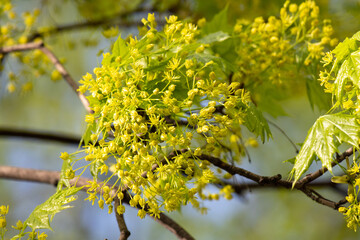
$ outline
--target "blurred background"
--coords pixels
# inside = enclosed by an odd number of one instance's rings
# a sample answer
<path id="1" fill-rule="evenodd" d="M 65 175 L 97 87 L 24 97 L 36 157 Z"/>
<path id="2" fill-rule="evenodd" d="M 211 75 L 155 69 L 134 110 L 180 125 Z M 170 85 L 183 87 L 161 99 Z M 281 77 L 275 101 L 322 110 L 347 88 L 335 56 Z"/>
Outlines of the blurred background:
<path id="1" fill-rule="evenodd" d="M 204 204 L 209 209 L 207 215 L 202 215 L 190 207 L 183 207 L 182 212 L 169 214 L 197 239 L 357 239 L 360 235 L 347 228 L 342 214 L 314 202 L 301 192 L 269 188 L 247 191 L 231 200 L 208 201 Z M 62 1 L 39 0 L 17 1 L 12 1 L 17 14 L 21 15 L 25 11 L 32 11 L 35 7 L 40 9 L 40 14 L 34 27 L 63 26 L 86 22 L 94 23 L 91 28 L 80 27 L 48 34 L 43 39 L 59 58 L 65 59 L 64 65 L 74 79 L 79 80 L 88 72 L 92 73 L 93 68 L 99 66 L 102 58 L 99 53 L 109 51 L 109 47 L 116 37 L 105 38 L 103 32 L 114 26 L 118 26 L 123 37 L 137 34 L 137 25 L 142 17 L 146 17 L 148 11 L 155 12 L 156 18 L 162 20 L 171 13 L 178 15 L 182 18 L 193 17 L 197 19 L 205 17 L 209 20 L 226 5 L 226 1 L 214 0 L 158 0 L 146 1 L 84 0 Z M 0 128 L 10 128 L 59 133 L 80 138 L 85 129 L 85 110 L 77 97 L 65 81 L 51 81 L 49 75 L 35 77 L 30 74 L 18 76 L 19 82 L 30 81 L 34 87 L 30 92 L 18 91 L 9 94 L 6 88 L 9 72 L 16 72 L 23 66 L 8 58 L 0 75 Z M 56 215 L 52 224 L 54 232 L 47 232 L 49 239 L 118 239 L 119 233 L 115 217 L 84 200 L 87 194 L 79 193 L 73 209 L 64 211 Z M 12 137 L 0 137 L 0 164 L 14 166 L 50 170 L 60 170 L 62 163 L 60 152 L 75 152 L 78 146 L 47 141 L 23 139 Z M 7 219 L 10 233 L 15 233 L 10 226 L 15 224 L 18 219 L 25 220 L 36 206 L 44 201 L 56 191 L 54 187 L 42 184 L 12 181 L 0 179 L 0 205 L 10 205 L 10 212 Z M 245 158 L 241 167 L 251 170 L 261 175 L 274 175 L 279 173 L 286 178 L 293 165 L 282 162 L 297 155 L 290 143 L 279 130 L 270 125 L 274 139 L 256 148 L 248 148 L 252 161 L 250 165 Z M 280 103 L 288 115 L 275 118 L 265 116 L 278 125 L 296 143 L 303 142 L 308 130 L 319 115 L 324 113 L 316 109 L 312 109 L 307 99 L 304 87 L 292 98 Z M 341 41 L 360 30 L 360 0 L 317 0 L 322 18 L 328 18 L 332 21 L 336 35 Z M 237 18 L 253 19 L 258 16 L 277 16 L 284 0 L 229 0 L 229 21 L 234 23 Z M 125 219 L 131 234 L 130 239 L 177 239 L 171 233 L 148 217 L 142 220 L 136 216 L 137 211 L 128 207 L 125 214 Z M 318 189 L 324 196 L 335 201 L 342 199 L 342 195 L 332 189 Z M 322 165 L 316 164 L 309 171 L 318 169 Z M 245 183 L 245 179 L 238 179 L 238 183 Z M 329 179 L 329 174 L 325 174 L 324 179 Z M 134 10 L 134 14 L 127 13 Z"/>

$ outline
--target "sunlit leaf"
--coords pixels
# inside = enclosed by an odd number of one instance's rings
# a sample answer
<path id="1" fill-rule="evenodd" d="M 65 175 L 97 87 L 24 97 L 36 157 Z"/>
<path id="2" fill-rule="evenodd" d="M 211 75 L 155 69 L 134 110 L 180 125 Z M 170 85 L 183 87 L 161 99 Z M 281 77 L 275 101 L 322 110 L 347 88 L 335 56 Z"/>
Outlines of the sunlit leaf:
<path id="1" fill-rule="evenodd" d="M 114 44 L 112 50 L 112 54 L 115 56 L 119 56 L 123 59 L 124 59 L 128 56 L 129 52 L 129 48 L 128 48 L 124 39 L 123 40 L 120 34 L 117 40 Z"/>
<path id="2" fill-rule="evenodd" d="M 67 169 L 71 168 L 71 160 L 64 160 L 62 166 L 62 168 L 60 174 L 60 179 L 57 185 L 57 191 L 60 191 L 65 184 L 66 187 L 70 187 L 70 185 L 69 178 L 68 180 L 65 176 L 65 173 Z"/>
<path id="3" fill-rule="evenodd" d="M 350 39 L 348 38 L 347 38 L 342 42 L 338 44 L 336 48 L 331 52 L 334 53 L 336 57 L 336 61 L 339 63 L 345 59 L 349 54 L 358 49 L 358 46 L 357 41 L 360 41 L 360 32 L 355 33 Z"/>
<path id="4" fill-rule="evenodd" d="M 101 167 L 104 163 L 99 160 L 96 160 L 95 162 L 94 160 L 90 166 L 90 172 L 94 179 L 96 181 L 98 177 L 98 175 L 100 172 L 100 165 Z"/>
<path id="5" fill-rule="evenodd" d="M 200 43 L 206 44 L 210 44 L 216 42 L 220 42 L 224 41 L 230 37 L 229 34 L 226 33 L 222 31 L 217 31 L 219 32 L 210 33 L 212 34 L 207 35 L 199 40 Z"/>
<path id="6" fill-rule="evenodd" d="M 360 88 L 360 50 L 359 50 L 350 54 L 342 64 L 340 68 L 334 83 L 335 84 L 337 89 L 336 93 L 335 93 L 338 100 L 342 99 L 343 90 L 347 81 L 351 81 L 354 85 Z"/>
<path id="7" fill-rule="evenodd" d="M 71 205 L 65 205 L 75 200 L 76 200 L 76 196 L 71 196 L 78 192 L 82 188 L 76 187 L 70 187 L 72 188 L 63 189 L 58 191 L 47 200 L 43 203 L 37 206 L 24 223 L 25 224 L 30 227 L 34 230 L 41 229 L 51 229 L 50 225 L 51 220 L 52 221 L 55 214 L 65 209 L 71 208 Z"/>
<path id="8" fill-rule="evenodd" d="M 333 160 L 333 157 L 339 145 L 344 142 L 357 148 L 360 135 L 360 127 L 355 117 L 338 113 L 340 114 L 326 115 L 320 117 L 311 128 L 299 153 L 296 157 L 295 164 L 291 173 L 294 177 L 294 184 L 300 178 L 302 174 L 306 172 L 316 156 L 321 160 L 323 166 L 327 168 L 332 173 L 332 168 L 331 164 Z"/>

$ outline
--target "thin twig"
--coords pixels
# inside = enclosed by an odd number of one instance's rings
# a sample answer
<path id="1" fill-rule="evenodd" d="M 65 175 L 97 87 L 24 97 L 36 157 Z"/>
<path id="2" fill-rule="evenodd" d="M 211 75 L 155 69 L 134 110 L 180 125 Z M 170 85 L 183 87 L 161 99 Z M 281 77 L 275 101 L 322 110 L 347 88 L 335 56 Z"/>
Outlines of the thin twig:
<path id="1" fill-rule="evenodd" d="M 267 119 L 266 120 L 266 121 L 280 131 L 284 136 L 290 143 L 294 148 L 296 153 L 299 153 L 299 150 L 296 145 L 285 132 L 285 131 L 282 130 L 278 125 L 271 121 Z"/>
<path id="2" fill-rule="evenodd" d="M 115 210 L 114 210 L 117 222 L 119 227 L 120 233 L 120 235 L 119 240 L 127 240 L 130 235 L 131 234 L 126 225 L 124 217 L 124 214 L 120 214 L 117 212 L 117 208 L 119 205 L 119 201 L 118 197 L 115 197 L 114 200 L 114 206 Z"/>
<path id="3" fill-rule="evenodd" d="M 78 96 L 83 105 L 88 112 L 91 113 L 92 111 L 89 105 L 89 101 L 86 99 L 85 95 L 78 91 L 78 85 L 76 82 L 70 75 L 51 50 L 43 46 L 41 46 L 40 49 L 45 55 L 47 55 L 50 60 L 54 65 L 55 67 Z"/>
<path id="4" fill-rule="evenodd" d="M 305 187 L 302 187 L 298 190 L 302 191 L 302 192 L 313 200 L 323 205 L 328 206 L 336 210 L 337 210 L 339 206 L 338 205 L 337 203 L 327 199 L 323 197 L 312 189 L 309 188 L 304 186 Z"/>
<path id="5" fill-rule="evenodd" d="M 38 42 L 31 42 L 29 43 L 16 45 L 0 48 L 0 53 L 4 53 L 4 54 L 12 52 L 22 51 L 26 51 L 30 50 L 39 49 L 47 56 L 54 65 L 54 66 L 59 72 L 65 80 L 68 83 L 78 96 L 83 105 L 88 112 L 91 113 L 92 111 L 90 108 L 89 103 L 85 96 L 81 92 L 77 91 L 78 87 L 78 85 L 76 82 L 70 75 L 65 68 L 60 62 L 53 52 L 51 50 L 44 46 L 44 43 L 40 41 L 36 41 Z"/>

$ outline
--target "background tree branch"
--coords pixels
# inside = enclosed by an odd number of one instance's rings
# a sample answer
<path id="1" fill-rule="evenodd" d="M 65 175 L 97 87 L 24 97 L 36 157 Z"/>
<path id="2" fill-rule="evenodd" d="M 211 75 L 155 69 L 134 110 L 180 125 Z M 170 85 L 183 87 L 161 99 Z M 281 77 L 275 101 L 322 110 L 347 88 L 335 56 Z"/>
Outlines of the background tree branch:
<path id="1" fill-rule="evenodd" d="M 12 137 L 36 139 L 40 140 L 51 141 L 74 145 L 79 145 L 81 138 L 65 134 L 58 133 L 54 132 L 42 131 L 38 131 L 22 129 L 9 128 L 5 127 L 0 127 L 0 136 L 3 137 Z"/>
<path id="2" fill-rule="evenodd" d="M 77 95 L 85 108 L 90 114 L 92 111 L 90 108 L 89 103 L 85 96 L 85 95 L 78 91 L 77 92 L 78 86 L 77 82 L 71 77 L 71 76 L 52 51 L 46 47 L 45 47 L 43 42 L 41 41 L 37 41 L 35 42 L 31 42 L 29 43 L 16 45 L 0 48 L 0 53 L 7 54 L 13 52 L 22 51 L 26 51 L 30 50 L 39 49 L 46 55 L 53 64 L 54 66 L 60 73 L 64 79 L 70 86 Z"/>

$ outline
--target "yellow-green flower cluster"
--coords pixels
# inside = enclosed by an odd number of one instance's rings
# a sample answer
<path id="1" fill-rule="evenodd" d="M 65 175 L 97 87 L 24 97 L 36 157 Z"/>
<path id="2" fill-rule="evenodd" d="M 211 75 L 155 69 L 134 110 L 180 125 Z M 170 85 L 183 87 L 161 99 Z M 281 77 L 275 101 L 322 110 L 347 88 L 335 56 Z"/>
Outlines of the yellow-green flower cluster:
<path id="1" fill-rule="evenodd" d="M 28 239 L 33 240 L 46 240 L 48 236 L 44 232 L 40 233 L 40 231 L 32 231 L 34 232 L 30 232 L 26 233 L 28 234 Z"/>
<path id="2" fill-rule="evenodd" d="M 317 64 L 319 59 L 324 55 L 325 48 L 329 46 L 335 46 L 338 39 L 332 38 L 333 30 L 328 19 L 321 24 L 319 18 L 319 10 L 314 1 L 308 0 L 298 5 L 294 3 L 290 4 L 290 1 L 286 1 L 280 12 L 280 17 L 271 16 L 266 20 L 262 17 L 258 17 L 251 23 L 245 20 L 239 20 L 234 27 L 234 33 L 239 37 L 239 43 L 237 49 L 238 56 L 237 63 L 242 68 L 238 76 L 234 76 L 237 82 L 240 78 L 246 87 L 265 83 L 269 82 L 278 86 L 285 86 L 293 84 L 289 79 L 296 79 L 297 66 L 300 64 L 308 65 L 313 64 Z"/>
<path id="3" fill-rule="evenodd" d="M 336 47 L 333 51 L 326 53 L 322 60 L 324 69 L 320 73 L 319 78 L 320 84 L 325 87 L 324 91 L 330 93 L 334 96 L 333 110 L 338 108 L 358 117 L 360 114 L 360 94 L 359 77 L 357 73 L 359 66 L 358 62 L 360 50 L 359 45 L 360 38 L 358 32 L 350 39 L 346 39 Z"/>
<path id="4" fill-rule="evenodd" d="M 143 218 L 146 213 L 158 216 L 161 210 L 173 211 L 190 202 L 196 208 L 203 209 L 197 199 L 219 199 L 217 194 L 206 194 L 203 190 L 210 183 L 217 182 L 217 177 L 210 167 L 210 163 L 198 158 L 203 154 L 209 154 L 229 162 L 234 147 L 241 156 L 243 150 L 239 147 L 241 143 L 241 126 L 250 100 L 249 93 L 243 89 L 238 82 L 229 82 L 223 69 L 217 64 L 209 43 L 205 44 L 198 40 L 199 32 L 196 25 L 178 20 L 176 16 L 166 18 L 167 23 L 161 32 L 155 29 L 156 23 L 154 15 L 149 14 L 147 19 L 141 20 L 147 29 L 141 39 L 130 37 L 127 42 L 119 38 L 114 45 L 113 52 L 104 54 L 102 66 L 94 69 L 95 76 L 87 73 L 81 81 L 80 92 L 90 91 L 89 99 L 93 113 L 86 116 L 85 120 L 88 124 L 88 143 L 85 147 L 86 156 L 84 157 L 96 179 L 90 185 L 88 200 L 94 202 L 97 198 L 96 194 L 100 193 L 98 204 L 101 209 L 107 203 L 110 213 L 113 209 L 112 202 L 115 196 L 108 187 L 95 182 L 98 174 L 108 174 L 105 183 L 114 178 L 119 191 L 115 191 L 119 199 L 124 199 L 121 191 L 129 189 L 132 193 L 130 205 L 140 209 L 138 215 Z M 222 192 L 227 199 L 231 199 L 231 191 L 227 188 Z M 116 211 L 121 214 L 126 210 L 121 204 Z M 229 139 L 230 134 L 238 137 Z"/>
<path id="5" fill-rule="evenodd" d="M 9 206 L 1 205 L 0 208 L 0 235 L 3 240 L 4 238 L 5 232 L 7 231 L 6 226 L 7 226 L 6 215 L 7 215 L 9 210 Z"/>
<path id="6" fill-rule="evenodd" d="M 349 204 L 349 206 L 345 207 L 341 207 L 337 210 L 343 214 L 347 223 L 347 227 L 353 229 L 355 232 L 360 224 L 360 203 L 358 202 L 360 183 L 360 175 L 359 177 L 360 170 L 359 166 L 355 160 L 353 164 L 353 165 L 347 169 L 347 174 L 343 176 L 346 176 L 343 181 L 335 181 L 333 182 L 340 183 L 347 183 L 349 187 L 348 188 L 348 195 L 346 199 Z M 337 179 L 341 179 L 341 177 L 332 177 Z"/>

